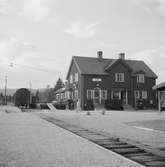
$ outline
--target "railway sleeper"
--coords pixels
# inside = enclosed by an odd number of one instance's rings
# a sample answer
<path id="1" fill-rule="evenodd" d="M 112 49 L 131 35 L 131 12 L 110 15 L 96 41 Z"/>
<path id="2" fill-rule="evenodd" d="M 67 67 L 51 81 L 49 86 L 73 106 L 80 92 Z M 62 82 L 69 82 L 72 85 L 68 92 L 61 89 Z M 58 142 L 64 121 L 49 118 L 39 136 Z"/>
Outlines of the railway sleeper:
<path id="1" fill-rule="evenodd" d="M 165 161 L 148 161 L 150 162 L 145 162 L 144 165 L 148 167 L 165 167 Z"/>
<path id="2" fill-rule="evenodd" d="M 123 145 L 113 145 L 109 144 L 111 145 L 104 145 L 104 147 L 109 149 L 113 149 L 126 148 L 136 148 L 136 146 L 130 145 L 129 144 Z"/>
<path id="3" fill-rule="evenodd" d="M 145 155 L 134 156 L 130 157 L 130 159 L 140 162 L 145 162 L 158 161 L 164 161 L 165 163 L 165 158 L 164 157 L 160 157 L 155 155 L 149 154 L 151 155 L 147 155 L 143 156 Z"/>
<path id="4" fill-rule="evenodd" d="M 115 152 L 123 155 L 133 153 L 141 153 L 145 152 L 145 151 L 136 147 L 134 148 L 125 148 L 111 149 L 111 150 Z"/>
<path id="5" fill-rule="evenodd" d="M 128 143 L 122 142 L 108 141 L 104 142 L 106 141 L 101 141 L 97 140 L 99 141 L 93 141 L 96 143 L 103 146 L 112 145 L 126 145 Z"/>

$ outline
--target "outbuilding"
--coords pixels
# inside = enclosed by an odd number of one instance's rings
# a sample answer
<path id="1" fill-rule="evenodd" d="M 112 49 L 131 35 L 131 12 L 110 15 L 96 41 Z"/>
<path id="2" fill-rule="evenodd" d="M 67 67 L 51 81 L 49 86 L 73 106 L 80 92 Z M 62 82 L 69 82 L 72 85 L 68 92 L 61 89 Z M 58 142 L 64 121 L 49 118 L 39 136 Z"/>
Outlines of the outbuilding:
<path id="1" fill-rule="evenodd" d="M 165 111 L 165 82 L 164 82 L 162 83 L 161 83 L 157 85 L 156 84 L 153 88 L 153 90 L 156 90 L 157 91 L 158 101 L 158 107 L 159 111 Z"/>

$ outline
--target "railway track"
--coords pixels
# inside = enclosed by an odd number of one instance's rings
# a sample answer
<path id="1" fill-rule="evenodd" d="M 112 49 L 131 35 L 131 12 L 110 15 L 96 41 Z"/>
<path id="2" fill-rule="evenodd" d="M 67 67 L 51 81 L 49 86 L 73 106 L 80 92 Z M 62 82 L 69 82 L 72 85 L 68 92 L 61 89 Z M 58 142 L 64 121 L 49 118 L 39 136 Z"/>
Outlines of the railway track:
<path id="1" fill-rule="evenodd" d="M 45 120 L 69 131 L 90 141 L 96 144 L 116 153 L 142 165 L 148 167 L 165 167 L 165 156 L 164 152 L 153 150 L 155 149 L 147 148 L 142 146 L 138 146 L 134 144 L 129 142 L 129 143 L 118 138 L 114 138 L 109 136 L 110 135 L 104 134 L 99 132 L 99 133 L 86 129 L 79 127 L 75 125 L 68 124 L 67 122 L 48 116 L 44 114 L 40 114 L 40 117 Z"/>

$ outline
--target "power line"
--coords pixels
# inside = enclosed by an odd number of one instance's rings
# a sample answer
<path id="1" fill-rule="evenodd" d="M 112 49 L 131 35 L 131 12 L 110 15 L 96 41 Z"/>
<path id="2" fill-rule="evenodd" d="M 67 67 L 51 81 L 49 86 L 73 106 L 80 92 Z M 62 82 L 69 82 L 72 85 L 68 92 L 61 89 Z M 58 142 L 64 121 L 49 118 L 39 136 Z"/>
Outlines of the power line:
<path id="1" fill-rule="evenodd" d="M 16 65 L 21 66 L 29 69 L 33 69 L 39 71 L 48 72 L 48 73 L 52 72 L 55 73 L 53 72 L 58 70 L 48 69 L 40 68 L 33 66 L 22 64 L 14 63 L 10 63 L 9 65 L 10 67 L 14 67 L 15 65 L 18 66 Z"/>

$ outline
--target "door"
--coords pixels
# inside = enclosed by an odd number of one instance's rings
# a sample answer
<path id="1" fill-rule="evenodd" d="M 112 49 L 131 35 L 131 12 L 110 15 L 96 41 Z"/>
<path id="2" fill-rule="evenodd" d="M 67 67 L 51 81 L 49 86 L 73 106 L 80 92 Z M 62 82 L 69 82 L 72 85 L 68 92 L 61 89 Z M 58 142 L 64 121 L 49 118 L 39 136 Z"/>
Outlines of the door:
<path id="1" fill-rule="evenodd" d="M 128 104 L 127 91 L 121 91 L 121 97 L 123 105 L 124 105 Z"/>
<path id="2" fill-rule="evenodd" d="M 93 92 L 94 93 L 93 97 L 95 105 L 96 104 L 101 104 L 101 90 L 99 88 L 95 88 Z"/>

